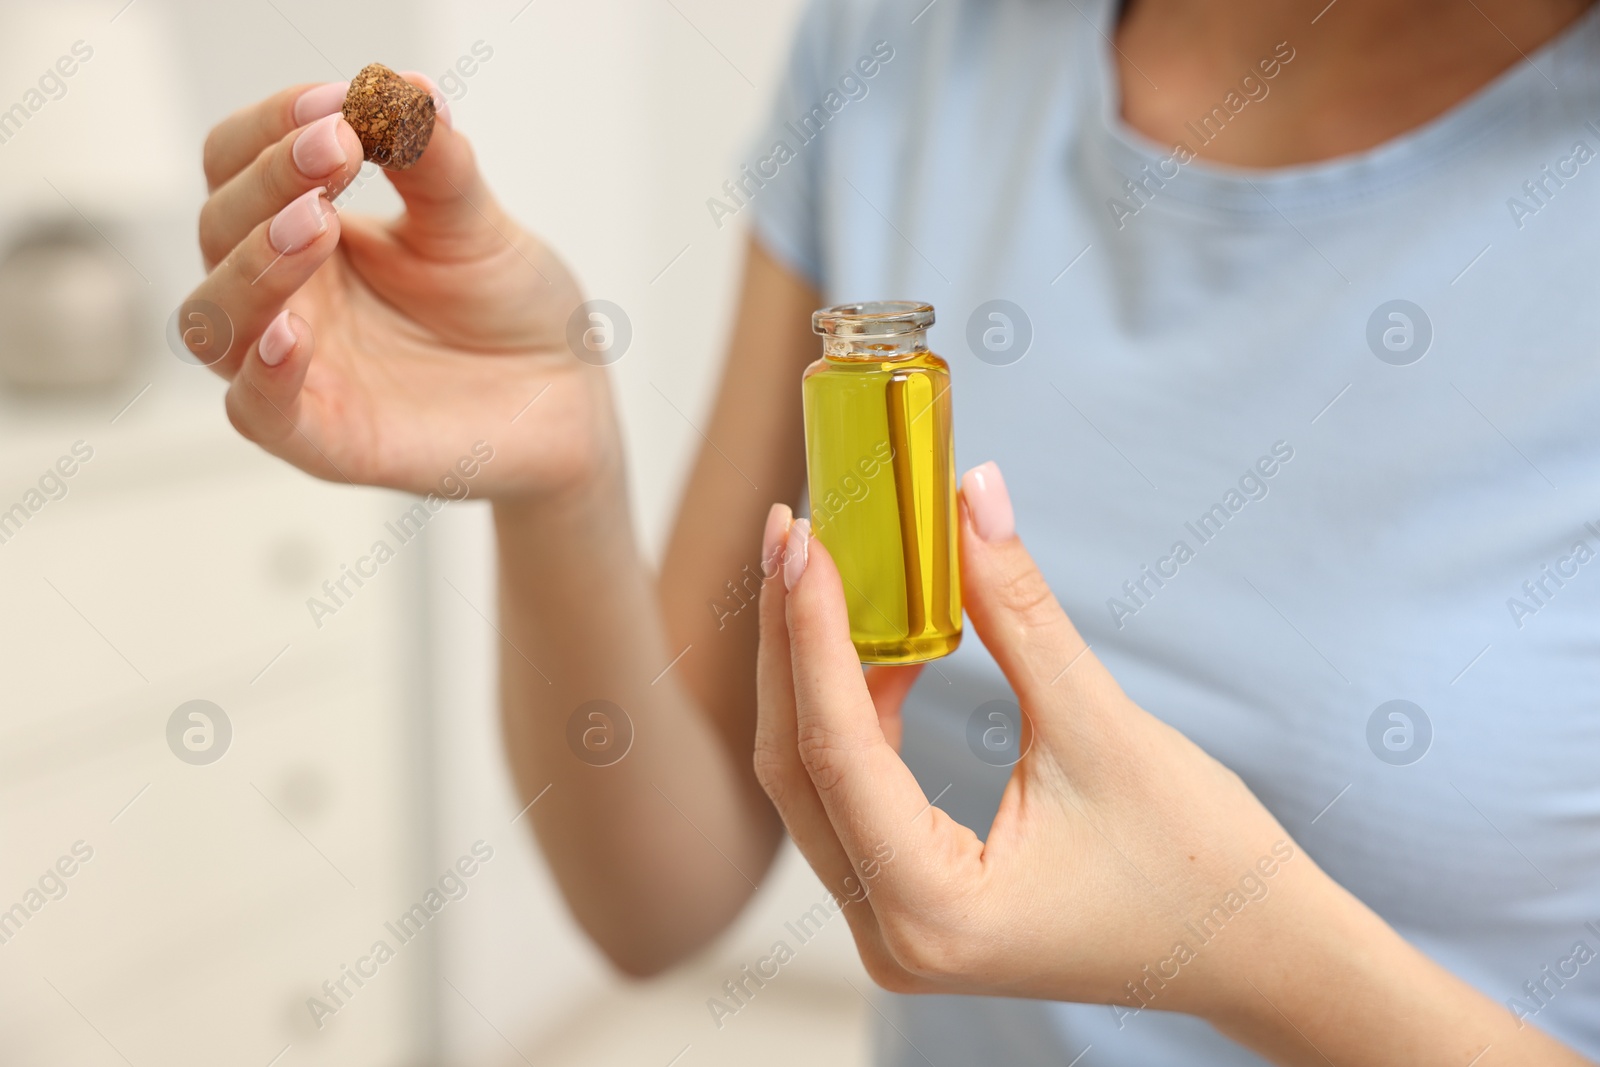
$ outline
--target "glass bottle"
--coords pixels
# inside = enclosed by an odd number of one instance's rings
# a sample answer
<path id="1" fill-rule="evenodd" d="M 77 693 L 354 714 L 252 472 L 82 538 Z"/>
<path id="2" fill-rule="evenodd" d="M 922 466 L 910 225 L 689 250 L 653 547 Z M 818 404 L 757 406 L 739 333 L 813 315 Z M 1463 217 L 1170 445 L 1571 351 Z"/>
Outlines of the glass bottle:
<path id="1" fill-rule="evenodd" d="M 932 305 L 902 300 L 834 306 L 813 313 L 813 330 L 824 338 L 824 355 L 805 369 L 802 386 L 812 529 L 832 556 L 843 580 L 852 640 L 863 663 L 902 664 L 934 659 L 952 653 L 960 641 L 962 625 L 956 519 L 956 486 L 948 363 L 927 349 L 926 330 L 935 322 Z"/>

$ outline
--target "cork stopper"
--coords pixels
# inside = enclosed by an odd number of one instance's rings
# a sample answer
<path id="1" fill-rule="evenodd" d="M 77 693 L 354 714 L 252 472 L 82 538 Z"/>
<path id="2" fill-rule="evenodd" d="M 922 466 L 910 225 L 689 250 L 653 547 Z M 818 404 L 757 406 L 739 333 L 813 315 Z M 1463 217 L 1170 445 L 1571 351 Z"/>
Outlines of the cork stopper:
<path id="1" fill-rule="evenodd" d="M 430 141 L 436 116 L 435 103 L 428 92 L 412 84 L 384 65 L 374 62 L 361 70 L 351 81 L 343 107 L 343 116 L 357 134 L 363 147 L 364 159 L 390 169 L 403 170 L 415 165 Z"/>

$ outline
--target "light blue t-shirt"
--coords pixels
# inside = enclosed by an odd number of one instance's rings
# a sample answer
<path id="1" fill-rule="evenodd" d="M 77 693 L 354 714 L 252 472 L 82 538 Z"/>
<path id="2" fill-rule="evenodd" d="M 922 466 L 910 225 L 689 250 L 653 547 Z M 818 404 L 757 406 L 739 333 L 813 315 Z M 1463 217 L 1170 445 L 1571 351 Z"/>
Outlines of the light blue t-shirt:
<path id="1" fill-rule="evenodd" d="M 1130 130 L 1119 119 L 1109 0 L 819 0 L 804 17 L 789 76 L 726 212 L 752 215 L 763 243 L 833 302 L 912 297 L 937 306 L 931 345 L 952 363 L 958 462 L 999 461 L 1014 497 L 1019 529 L 1073 620 L 1132 697 L 1237 771 L 1316 862 L 1445 968 L 1592 1057 L 1600 1057 L 1600 148 L 1600 12 L 1592 10 L 1556 40 L 1438 119 L 1374 150 L 1327 163 L 1245 172 L 1191 160 Z M 883 996 L 877 1059 L 892 1066 L 1224 1064 L 1262 1062 L 1195 1019 L 1159 1011 L 981 998 Z M 966 740 L 973 710 L 1011 695 L 992 660 L 972 634 L 956 655 L 925 671 L 908 708 L 905 754 L 930 798 L 982 833 L 1008 774 L 978 759 Z M 1302 68 L 1318 29 L 1310 21 L 1193 121 L 1191 145 L 1251 121 Z"/>

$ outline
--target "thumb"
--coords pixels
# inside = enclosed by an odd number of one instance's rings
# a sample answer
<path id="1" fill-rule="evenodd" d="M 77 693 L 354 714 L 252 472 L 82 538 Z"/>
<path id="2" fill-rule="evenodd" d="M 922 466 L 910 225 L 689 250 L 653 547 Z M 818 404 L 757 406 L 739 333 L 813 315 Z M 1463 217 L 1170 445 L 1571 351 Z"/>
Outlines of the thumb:
<path id="1" fill-rule="evenodd" d="M 426 148 L 413 166 L 404 170 L 383 170 L 386 177 L 405 203 L 406 213 L 397 223 L 397 235 L 403 242 L 443 259 L 472 259 L 496 250 L 516 229 L 493 196 L 478 167 L 469 140 L 453 127 L 447 100 L 427 76 L 407 70 L 402 77 L 433 95 L 437 120 Z"/>
<path id="2" fill-rule="evenodd" d="M 968 471 L 961 480 L 961 570 L 963 605 L 981 639 L 1025 707 L 1044 708 L 1060 705 L 1063 695 L 1091 698 L 1122 695 L 1115 682 L 1093 654 L 1060 605 L 1016 531 L 1014 513 L 1007 488 L 997 465 L 990 461 Z M 1086 705 L 1104 706 L 1089 698 Z"/>

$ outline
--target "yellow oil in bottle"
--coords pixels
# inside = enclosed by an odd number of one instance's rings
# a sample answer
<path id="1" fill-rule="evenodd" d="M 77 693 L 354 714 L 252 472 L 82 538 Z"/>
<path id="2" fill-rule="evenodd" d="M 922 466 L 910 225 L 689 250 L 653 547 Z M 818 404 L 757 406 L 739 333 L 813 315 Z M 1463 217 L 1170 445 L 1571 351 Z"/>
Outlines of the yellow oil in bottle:
<path id="1" fill-rule="evenodd" d="M 961 610 L 956 518 L 956 489 L 948 364 L 926 348 L 925 330 L 932 322 L 932 307 L 902 301 L 825 308 L 814 315 L 813 327 L 825 337 L 825 356 L 807 367 L 802 384 L 812 528 L 835 561 L 843 581 L 853 643 L 863 663 L 913 663 L 950 654 L 961 641 Z"/>

